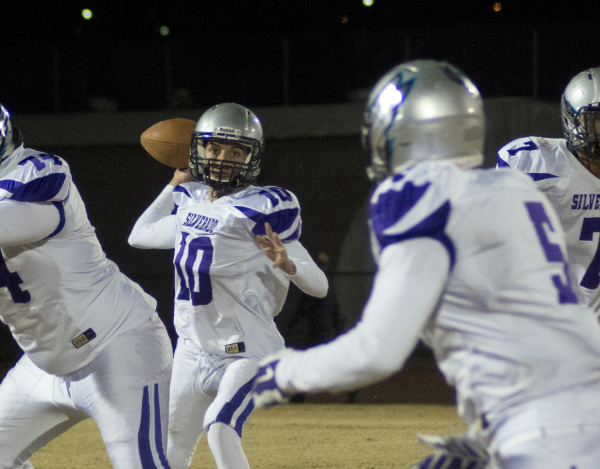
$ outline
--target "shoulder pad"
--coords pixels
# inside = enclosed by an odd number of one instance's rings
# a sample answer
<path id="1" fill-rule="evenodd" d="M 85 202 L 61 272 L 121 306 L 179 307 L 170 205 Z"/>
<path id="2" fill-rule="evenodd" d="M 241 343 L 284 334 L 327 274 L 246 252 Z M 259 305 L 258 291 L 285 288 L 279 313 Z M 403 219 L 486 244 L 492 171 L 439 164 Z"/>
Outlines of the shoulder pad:
<path id="1" fill-rule="evenodd" d="M 0 200 L 7 199 L 25 202 L 59 202 L 68 199 L 71 176 L 68 164 L 60 157 L 32 150 L 26 149 L 21 157 L 11 162 L 0 179 Z"/>
<path id="2" fill-rule="evenodd" d="M 376 256 L 388 245 L 399 242 L 420 237 L 427 237 L 439 240 L 447 247 L 452 256 L 453 251 L 452 244 L 445 232 L 451 209 L 449 188 L 453 187 L 453 175 L 460 171 L 449 164 L 433 163 L 431 164 L 421 164 L 400 174 L 391 176 L 380 184 L 371 198 L 369 210 L 369 221 L 374 243 L 373 250 Z"/>
<path id="3" fill-rule="evenodd" d="M 276 186 L 266 186 L 262 187 L 252 187 L 233 196 L 232 204 L 239 213 L 253 222 L 254 226 L 252 230 L 255 235 L 265 235 L 264 223 L 269 222 L 274 232 L 278 233 L 282 241 L 290 241 L 298 239 L 301 233 L 301 222 L 300 207 L 296 196 L 291 192 Z"/>
<path id="4" fill-rule="evenodd" d="M 565 169 L 564 159 L 560 161 L 564 155 L 564 151 L 569 151 L 565 148 L 562 148 L 560 144 L 562 139 L 535 137 L 526 137 L 512 141 L 500 149 L 497 156 L 497 168 L 502 168 L 504 167 L 519 170 L 527 174 L 536 181 L 552 178 L 560 177 Z"/>

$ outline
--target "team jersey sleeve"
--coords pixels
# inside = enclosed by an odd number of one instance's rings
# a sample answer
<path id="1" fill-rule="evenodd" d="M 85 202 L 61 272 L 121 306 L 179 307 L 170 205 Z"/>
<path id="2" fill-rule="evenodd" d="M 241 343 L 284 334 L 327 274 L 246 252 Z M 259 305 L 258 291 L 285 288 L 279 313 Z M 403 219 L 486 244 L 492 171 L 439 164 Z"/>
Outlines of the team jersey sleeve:
<path id="1" fill-rule="evenodd" d="M 173 249 L 175 244 L 176 235 L 177 227 L 176 229 L 175 217 L 173 214 L 175 210 L 173 196 L 174 186 L 167 185 L 151 205 L 147 208 L 136 222 L 128 239 L 128 242 L 131 246 L 142 249 Z"/>
<path id="2" fill-rule="evenodd" d="M 497 168 L 503 168 L 518 169 L 524 172 L 528 172 L 531 168 L 533 162 L 530 153 L 532 151 L 538 150 L 538 146 L 529 136 L 511 141 L 498 150 L 497 157 Z"/>
<path id="3" fill-rule="evenodd" d="M 255 235 L 266 235 L 265 224 L 267 221 L 285 244 L 300 239 L 302 225 L 300 207 L 296 196 L 291 192 L 275 186 L 256 187 L 245 194 L 243 198 L 234 202 L 234 206 L 243 217 L 249 219 L 251 232 Z"/>
<path id="4" fill-rule="evenodd" d="M 353 390 L 384 379 L 401 369 L 416 344 L 424 326 L 434 313 L 445 286 L 450 264 L 450 259 L 444 247 L 436 241 L 424 237 L 388 246 L 382 251 L 371 294 L 360 321 L 353 329 L 331 342 L 303 351 L 293 352 L 282 357 L 276 368 L 276 382 L 283 391 L 291 394 L 301 392 L 339 392 Z"/>
<path id="5" fill-rule="evenodd" d="M 322 298 L 326 296 L 328 289 L 328 281 L 325 274 L 314 261 L 310 255 L 300 242 L 296 240 L 286 244 L 288 256 L 296 266 L 296 273 L 292 276 L 288 276 L 293 283 L 297 286 L 305 293 L 315 297 Z"/>
<path id="6" fill-rule="evenodd" d="M 53 204 L 31 203 L 25 203 L 6 199 L 0 201 L 0 247 L 5 247 L 33 243 L 52 236 L 61 224 L 61 211 Z"/>
<path id="7" fill-rule="evenodd" d="M 528 175 L 536 182 L 559 177 L 561 172 L 553 162 L 556 149 L 550 147 L 555 139 L 546 139 L 535 137 L 525 137 L 513 141 L 507 144 L 500 149 L 497 154 L 497 169 L 502 168 L 516 169 Z M 547 147 L 546 155 L 543 154 L 541 147 L 544 143 L 546 149 Z"/>
<path id="8" fill-rule="evenodd" d="M 41 203 L 46 202 L 62 202 L 68 198 L 71 178 L 68 164 L 61 158 L 53 155 L 27 150 L 30 154 L 22 159 L 6 174 L 0 180 L 0 200 L 11 200 L 21 202 Z"/>

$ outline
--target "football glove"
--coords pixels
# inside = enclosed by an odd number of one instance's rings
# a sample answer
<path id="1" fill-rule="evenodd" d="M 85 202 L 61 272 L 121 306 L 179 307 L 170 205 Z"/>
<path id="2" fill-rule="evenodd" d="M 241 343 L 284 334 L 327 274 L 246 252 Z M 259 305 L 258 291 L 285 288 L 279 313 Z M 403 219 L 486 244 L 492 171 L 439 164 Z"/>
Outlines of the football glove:
<path id="1" fill-rule="evenodd" d="M 429 455 L 421 461 L 411 466 L 410 469 L 485 469 L 489 461 L 489 455 L 486 448 L 478 442 L 463 435 L 456 437 L 445 437 L 434 435 L 429 435 L 419 434 L 418 437 L 420 442 L 425 445 L 434 447 L 438 450 Z"/>
<path id="2" fill-rule="evenodd" d="M 275 405 L 288 403 L 291 396 L 283 392 L 277 384 L 275 377 L 275 369 L 282 356 L 288 354 L 289 350 L 283 350 L 282 352 L 268 357 L 259 364 L 259 368 L 254 378 L 254 384 L 252 392 L 252 397 L 255 407 L 260 407 L 267 408 Z"/>

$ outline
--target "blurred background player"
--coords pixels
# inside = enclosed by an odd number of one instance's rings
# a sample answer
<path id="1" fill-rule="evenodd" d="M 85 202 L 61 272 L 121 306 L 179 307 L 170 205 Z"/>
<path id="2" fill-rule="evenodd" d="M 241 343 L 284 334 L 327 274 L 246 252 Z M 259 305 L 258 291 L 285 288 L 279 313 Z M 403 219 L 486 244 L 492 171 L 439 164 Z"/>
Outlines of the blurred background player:
<path id="1" fill-rule="evenodd" d="M 600 68 L 591 68 L 576 75 L 568 84 L 561 98 L 561 120 L 565 138 L 526 137 L 513 140 L 498 151 L 497 168 L 506 167 L 523 171 L 531 176 L 540 190 L 546 195 L 556 211 L 565 231 L 571 272 L 571 285 L 581 301 L 593 308 L 598 316 L 600 307 L 600 179 L 600 90 Z"/>
<path id="2" fill-rule="evenodd" d="M 169 468 L 165 452 L 168 423 L 168 398 L 172 359 L 172 347 L 165 327 L 156 312 L 156 301 L 120 272 L 117 266 L 106 258 L 88 218 L 84 204 L 73 181 L 68 164 L 59 157 L 23 147 L 19 130 L 13 127 L 8 111 L 0 104 L 0 319 L 8 326 L 24 354 L 0 385 L 0 468 L 33 468 L 28 459 L 34 452 L 77 423 L 89 417 L 96 421 L 113 466 L 118 469 Z"/>
<path id="3" fill-rule="evenodd" d="M 291 280 L 307 294 L 324 298 L 328 289 L 328 280 L 299 241 L 301 230 L 300 206 L 295 194 L 278 187 L 253 185 L 258 176 L 264 144 L 262 126 L 254 113 L 240 104 L 226 103 L 209 108 L 199 119 L 191 143 L 190 169 L 176 171 L 171 181 L 135 224 L 129 239 L 131 245 L 140 248 L 173 249 L 176 282 L 174 321 L 178 339 L 175 353 L 171 391 L 168 455 L 172 469 L 189 468 L 197 444 L 203 432 L 207 433 L 208 443 L 219 469 L 250 467 L 241 446 L 242 427 L 254 406 L 249 395 L 259 360 L 284 348 L 284 342 L 273 320 L 282 308 Z"/>
<path id="4" fill-rule="evenodd" d="M 369 218 L 373 252 L 379 266 L 370 297 L 357 326 L 331 343 L 266 359 L 258 372 L 252 397 L 259 407 L 284 402 L 296 392 L 344 391 L 379 381 L 400 370 L 420 336 L 433 350 L 438 365 L 448 383 L 456 388 L 458 413 L 467 423 L 484 422 L 478 437 L 483 450 L 474 460 L 442 467 L 485 467 L 488 452 L 497 469 L 596 468 L 600 457 L 600 367 L 600 335 L 592 311 L 578 304 L 568 280 L 564 235 L 552 206 L 528 176 L 505 170 L 467 170 L 483 163 L 484 119 L 481 96 L 475 85 L 458 70 L 447 63 L 424 60 L 399 65 L 382 77 L 371 93 L 366 107 L 363 138 L 373 160 L 367 174 L 376 182 L 385 177 L 371 197 Z M 449 462 L 429 457 L 416 467 L 436 469 Z"/>

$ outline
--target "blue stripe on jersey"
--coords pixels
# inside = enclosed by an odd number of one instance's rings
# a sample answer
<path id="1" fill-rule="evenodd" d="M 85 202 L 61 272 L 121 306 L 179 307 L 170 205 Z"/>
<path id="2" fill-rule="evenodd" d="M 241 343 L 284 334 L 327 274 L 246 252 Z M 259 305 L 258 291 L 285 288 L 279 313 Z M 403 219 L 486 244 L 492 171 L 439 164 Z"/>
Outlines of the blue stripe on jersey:
<path id="1" fill-rule="evenodd" d="M 58 194 L 64 183 L 67 175 L 63 173 L 53 173 L 46 176 L 40 177 L 26 183 L 12 180 L 4 180 L 0 181 L 0 189 L 4 189 L 12 193 L 11 200 L 26 202 L 45 202 L 51 200 Z"/>
<path id="2" fill-rule="evenodd" d="M 251 220 L 255 222 L 255 226 L 252 231 L 256 235 L 260 235 L 264 236 L 266 234 L 264 225 L 266 221 L 271 225 L 273 232 L 280 234 L 290 229 L 298 216 L 299 209 L 297 208 L 285 209 L 270 213 L 266 215 L 262 213 L 246 207 L 236 206 L 234 207 Z M 299 232 L 298 228 L 294 233 L 287 237 L 282 239 L 282 241 L 291 241 L 299 238 Z"/>
<path id="3" fill-rule="evenodd" d="M 381 232 L 377 233 L 377 238 L 380 245 L 380 251 L 389 245 L 400 242 L 421 237 L 426 237 L 434 239 L 442 243 L 448 252 L 450 259 L 450 269 L 452 269 L 455 262 L 456 256 L 454 245 L 452 241 L 444 231 L 448 220 L 451 209 L 450 202 L 446 201 L 440 208 L 409 230 L 400 234 L 390 235 L 386 235 Z"/>
<path id="4" fill-rule="evenodd" d="M 153 458 L 149 435 L 150 431 L 150 407 L 148 385 L 145 385 L 143 391 L 142 408 L 140 426 L 138 434 L 138 443 L 141 463 L 143 469 L 157 469 L 155 464 Z"/>
<path id="5" fill-rule="evenodd" d="M 525 173 L 528 174 L 534 181 L 538 181 L 550 178 L 554 178 L 558 177 L 558 176 L 548 173 Z"/>
<path id="6" fill-rule="evenodd" d="M 418 203 L 429 187 L 431 183 L 426 183 L 419 187 L 410 181 L 402 186 L 401 191 L 389 191 L 379 195 L 377 202 L 370 205 L 370 219 L 381 250 L 391 244 L 420 237 L 428 237 L 440 241 L 447 250 L 450 257 L 451 269 L 455 261 L 455 251 L 453 243 L 444 231 L 450 214 L 451 202 L 447 201 L 433 213 L 405 232 L 391 235 L 387 235 L 383 232 L 396 223 Z"/>
<path id="7" fill-rule="evenodd" d="M 179 185 L 174 188 L 174 192 L 179 192 L 183 193 L 189 197 L 191 198 L 191 196 L 187 190 L 183 187 Z"/>
<path id="8" fill-rule="evenodd" d="M 158 454 L 159 458 L 164 469 L 170 469 L 170 466 L 166 458 L 163 447 L 162 440 L 162 436 L 161 413 L 160 408 L 159 387 L 158 383 L 155 383 L 154 388 L 154 403 L 155 425 L 155 444 Z"/>
<path id="9" fill-rule="evenodd" d="M 370 205 L 370 218 L 373 224 L 373 229 L 377 235 L 396 223 L 399 220 L 410 210 L 414 207 L 427 190 L 431 183 L 426 183 L 421 186 L 414 185 L 412 182 L 408 182 L 398 191 L 389 191 L 379 195 L 377 202 Z"/>
<path id="10" fill-rule="evenodd" d="M 46 237 L 48 238 L 52 237 L 59 233 L 63 228 L 66 220 L 64 208 L 62 202 L 52 202 L 59 212 L 60 219 L 56 229 L 49 235 Z"/>
<path id="11" fill-rule="evenodd" d="M 239 389 L 230 401 L 225 404 L 217 416 L 215 421 L 230 425 L 233 419 L 233 415 L 243 403 L 246 398 L 252 389 L 255 381 L 252 379 Z M 242 436 L 242 428 L 248 416 L 253 409 L 253 404 L 252 407 L 247 406 L 237 419 L 236 424 L 234 428 L 240 437 Z"/>
<path id="12" fill-rule="evenodd" d="M 497 164 L 498 168 L 510 168 L 510 165 L 498 155 L 497 158 Z"/>

